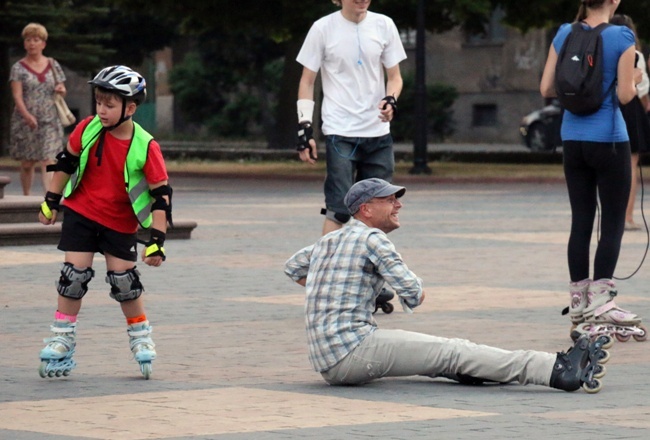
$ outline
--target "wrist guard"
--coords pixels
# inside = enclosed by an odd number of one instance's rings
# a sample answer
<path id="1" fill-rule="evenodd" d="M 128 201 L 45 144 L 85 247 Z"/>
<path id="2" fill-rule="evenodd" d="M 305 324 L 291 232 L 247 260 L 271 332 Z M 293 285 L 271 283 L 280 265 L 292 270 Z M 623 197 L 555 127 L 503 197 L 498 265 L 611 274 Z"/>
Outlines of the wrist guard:
<path id="1" fill-rule="evenodd" d="M 150 239 L 148 242 L 144 243 L 145 247 L 145 257 L 161 256 L 164 262 L 166 258 L 165 251 L 163 245 L 166 237 L 165 233 L 161 231 L 156 229 L 152 229 L 151 232 Z"/>
<path id="2" fill-rule="evenodd" d="M 44 202 L 41 205 L 41 211 L 46 219 L 51 220 L 53 216 L 52 211 L 57 210 L 55 211 L 60 211 L 60 201 L 63 195 L 47 191 Z"/>
<path id="3" fill-rule="evenodd" d="M 393 112 L 396 113 L 397 109 L 397 101 L 395 97 L 391 95 L 384 97 L 382 100 L 386 102 L 382 108 L 383 109 L 387 109 L 385 108 L 389 105 L 393 108 Z"/>
<path id="4" fill-rule="evenodd" d="M 313 139 L 313 128 L 311 122 L 302 122 L 298 124 L 298 132 L 297 130 L 298 137 L 296 150 L 300 152 L 309 149 L 310 157 L 313 159 L 315 159 L 313 155 L 312 148 L 309 141 Z"/>

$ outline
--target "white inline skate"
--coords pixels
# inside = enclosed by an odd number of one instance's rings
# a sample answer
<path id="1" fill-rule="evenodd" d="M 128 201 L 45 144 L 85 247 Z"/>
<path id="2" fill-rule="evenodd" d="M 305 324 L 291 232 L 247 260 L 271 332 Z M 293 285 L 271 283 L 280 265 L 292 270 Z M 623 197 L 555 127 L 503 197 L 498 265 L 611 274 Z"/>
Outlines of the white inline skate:
<path id="1" fill-rule="evenodd" d="M 72 358 L 75 351 L 76 341 L 76 323 L 71 323 L 67 321 L 55 321 L 50 328 L 54 335 L 53 337 L 44 339 L 44 341 L 47 345 L 41 350 L 40 355 L 41 363 L 39 369 L 39 374 L 42 378 L 53 377 L 68 376 L 72 369 L 76 368 L 76 363 Z"/>
<path id="2" fill-rule="evenodd" d="M 135 359 L 139 364 L 141 372 L 145 379 L 149 379 L 152 373 L 152 362 L 156 357 L 155 345 L 151 337 L 152 329 L 148 321 L 145 321 L 140 323 L 129 325 L 127 331 L 130 338 L 130 347 Z"/>
<path id="3" fill-rule="evenodd" d="M 647 337 L 647 328 L 641 324 L 642 319 L 637 315 L 629 311 L 619 308 L 613 300 L 617 293 L 613 280 L 602 279 L 590 283 L 586 298 L 586 304 L 582 314 L 584 321 L 578 325 L 571 333 L 571 337 L 575 340 L 582 334 L 587 334 L 592 339 L 602 335 L 613 337 L 622 342 L 626 342 L 632 337 L 637 341 L 645 341 Z"/>
<path id="4" fill-rule="evenodd" d="M 578 325 L 584 322 L 583 312 L 587 304 L 587 293 L 589 285 L 592 281 L 591 279 L 586 279 L 581 281 L 569 283 L 570 297 L 570 305 L 562 311 L 562 315 L 568 314 L 572 324 L 570 332 L 574 341 L 573 332 Z"/>

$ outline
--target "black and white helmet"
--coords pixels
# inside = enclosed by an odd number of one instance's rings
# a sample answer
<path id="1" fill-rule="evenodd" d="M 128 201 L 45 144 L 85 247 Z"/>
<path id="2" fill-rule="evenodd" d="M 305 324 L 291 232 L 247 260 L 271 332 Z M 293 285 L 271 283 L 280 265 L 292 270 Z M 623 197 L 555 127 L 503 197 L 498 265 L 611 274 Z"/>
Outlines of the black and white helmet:
<path id="1" fill-rule="evenodd" d="M 141 75 L 126 66 L 118 65 L 102 69 L 89 84 L 106 90 L 115 92 L 125 97 L 132 98 L 138 105 L 145 101 L 146 97 L 146 81 Z"/>

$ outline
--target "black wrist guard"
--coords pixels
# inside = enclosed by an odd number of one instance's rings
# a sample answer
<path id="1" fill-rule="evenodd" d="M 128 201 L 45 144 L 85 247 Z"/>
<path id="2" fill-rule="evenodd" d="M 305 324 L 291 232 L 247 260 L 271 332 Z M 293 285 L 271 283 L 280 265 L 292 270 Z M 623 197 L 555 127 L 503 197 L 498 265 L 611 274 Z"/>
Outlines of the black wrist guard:
<path id="1" fill-rule="evenodd" d="M 165 251 L 163 245 L 166 238 L 166 234 L 159 230 L 155 229 L 151 229 L 151 233 L 149 241 L 145 243 L 146 250 L 145 251 L 145 257 L 161 256 L 164 262 L 166 258 Z"/>
<path id="2" fill-rule="evenodd" d="M 296 149 L 300 152 L 309 149 L 311 159 L 314 159 L 311 146 L 309 141 L 313 139 L 313 128 L 311 122 L 302 122 L 298 124 L 298 128 L 297 135 L 298 133 L 297 145 Z"/>
<path id="3" fill-rule="evenodd" d="M 52 211 L 57 210 L 55 211 L 60 211 L 60 201 L 63 195 L 47 191 L 44 202 L 41 205 L 41 211 L 45 217 L 49 220 L 53 217 Z"/>
<path id="4" fill-rule="evenodd" d="M 391 95 L 384 97 L 382 100 L 386 102 L 382 108 L 383 109 L 387 109 L 385 108 L 389 105 L 393 108 L 393 112 L 396 113 L 397 109 L 397 101 L 395 97 Z"/>

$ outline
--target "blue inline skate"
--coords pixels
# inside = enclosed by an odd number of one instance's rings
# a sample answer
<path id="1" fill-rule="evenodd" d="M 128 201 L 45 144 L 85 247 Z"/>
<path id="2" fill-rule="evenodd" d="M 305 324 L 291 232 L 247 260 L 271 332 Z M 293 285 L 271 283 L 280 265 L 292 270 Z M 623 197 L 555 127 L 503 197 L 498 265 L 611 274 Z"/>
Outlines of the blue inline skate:
<path id="1" fill-rule="evenodd" d="M 76 368 L 76 363 L 72 358 L 75 351 L 76 341 L 76 323 L 71 323 L 67 321 L 55 321 L 50 328 L 54 336 L 43 340 L 47 344 L 40 352 L 41 363 L 39 369 L 39 374 L 42 378 L 68 376 L 72 369 Z"/>
<path id="2" fill-rule="evenodd" d="M 139 364 L 141 372 L 145 379 L 150 379 L 152 372 L 152 362 L 156 357 L 155 345 L 151 337 L 152 329 L 148 321 L 145 321 L 140 323 L 129 325 L 127 331 L 130 338 L 130 347 L 135 359 Z"/>

